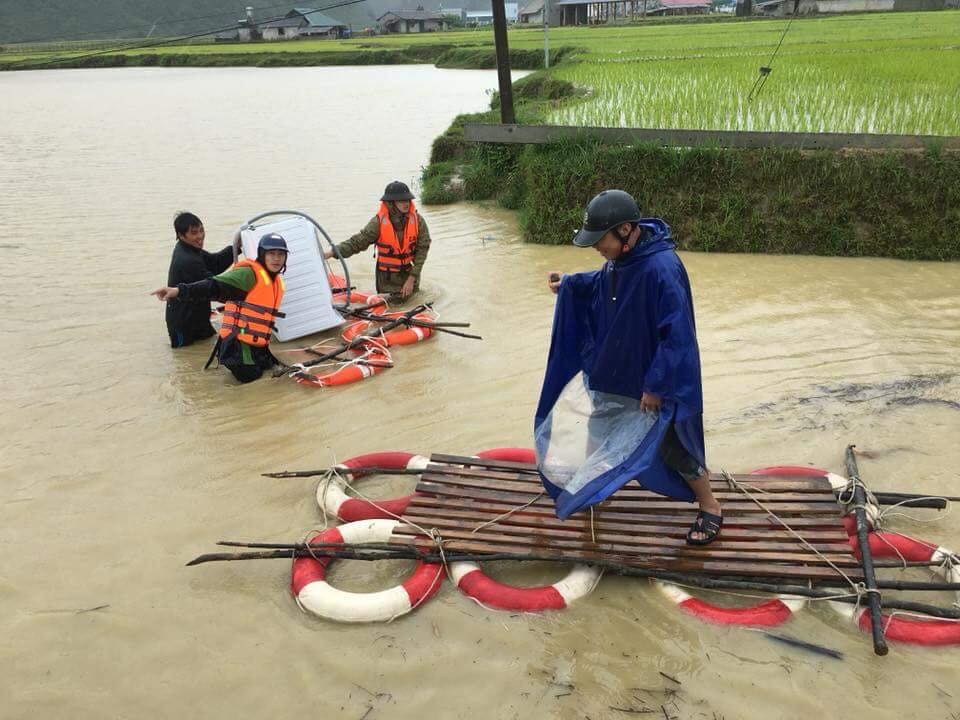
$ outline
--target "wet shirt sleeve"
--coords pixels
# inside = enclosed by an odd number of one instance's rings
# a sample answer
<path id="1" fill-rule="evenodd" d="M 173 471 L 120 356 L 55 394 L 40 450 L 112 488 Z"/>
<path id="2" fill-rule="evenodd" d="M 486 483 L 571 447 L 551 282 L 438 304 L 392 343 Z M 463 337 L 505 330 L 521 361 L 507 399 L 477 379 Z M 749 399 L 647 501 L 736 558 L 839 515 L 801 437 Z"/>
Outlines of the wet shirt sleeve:
<path id="1" fill-rule="evenodd" d="M 228 270 L 214 277 L 187 284 L 179 284 L 180 298 L 187 300 L 215 300 L 223 302 L 234 300 L 243 300 L 255 283 L 255 277 L 252 269 L 248 267 L 243 267 Z"/>
<path id="2" fill-rule="evenodd" d="M 347 240 L 337 245 L 337 249 L 342 257 L 347 258 L 358 253 L 362 252 L 375 243 L 379 236 L 379 219 L 375 215 L 360 232 L 354 235 Z"/>
<path id="3" fill-rule="evenodd" d="M 215 275 L 222 273 L 229 269 L 232 264 L 234 259 L 232 246 L 228 246 L 216 253 L 204 252 L 203 258 L 206 269 L 210 274 Z"/>

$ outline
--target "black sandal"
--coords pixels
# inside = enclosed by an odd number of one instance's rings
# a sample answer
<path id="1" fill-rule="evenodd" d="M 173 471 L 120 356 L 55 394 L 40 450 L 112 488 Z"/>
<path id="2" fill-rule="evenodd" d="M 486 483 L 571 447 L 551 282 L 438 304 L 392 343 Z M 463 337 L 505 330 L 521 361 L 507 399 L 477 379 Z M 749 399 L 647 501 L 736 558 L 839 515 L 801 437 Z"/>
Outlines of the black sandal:
<path id="1" fill-rule="evenodd" d="M 688 544 L 701 546 L 710 544 L 718 537 L 721 531 L 723 523 L 723 516 L 714 514 L 700 510 L 691 528 L 688 532 L 686 538 Z M 693 533 L 701 533 L 705 537 L 697 538 L 693 537 Z"/>

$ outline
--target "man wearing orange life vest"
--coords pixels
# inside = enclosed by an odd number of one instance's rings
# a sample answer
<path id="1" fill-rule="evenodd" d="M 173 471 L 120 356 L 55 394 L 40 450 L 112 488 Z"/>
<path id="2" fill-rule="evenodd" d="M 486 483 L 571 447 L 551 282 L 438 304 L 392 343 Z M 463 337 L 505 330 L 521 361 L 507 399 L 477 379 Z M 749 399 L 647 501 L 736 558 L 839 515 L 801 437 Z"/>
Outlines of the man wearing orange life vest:
<path id="1" fill-rule="evenodd" d="M 279 310 L 285 288 L 281 273 L 285 270 L 288 251 L 284 238 L 274 232 L 260 238 L 256 260 L 242 259 L 220 275 L 193 283 L 161 288 L 151 293 L 163 302 L 178 298 L 186 300 L 217 300 L 226 303 L 218 340 L 210 359 L 217 353 L 220 363 L 229 369 L 242 384 L 261 378 L 264 371 L 279 363 L 268 348 L 276 318 L 285 317 Z"/>
<path id="2" fill-rule="evenodd" d="M 378 293 L 389 293 L 393 300 L 407 299 L 418 290 L 422 270 L 430 247 L 430 236 L 426 223 L 412 202 L 414 197 L 407 185 L 399 181 L 393 181 L 386 186 L 378 212 L 361 231 L 337 246 L 340 257 L 346 258 L 363 251 L 374 244 L 376 256 L 376 288 Z M 332 249 L 326 251 L 325 256 L 328 260 L 336 255 Z"/>

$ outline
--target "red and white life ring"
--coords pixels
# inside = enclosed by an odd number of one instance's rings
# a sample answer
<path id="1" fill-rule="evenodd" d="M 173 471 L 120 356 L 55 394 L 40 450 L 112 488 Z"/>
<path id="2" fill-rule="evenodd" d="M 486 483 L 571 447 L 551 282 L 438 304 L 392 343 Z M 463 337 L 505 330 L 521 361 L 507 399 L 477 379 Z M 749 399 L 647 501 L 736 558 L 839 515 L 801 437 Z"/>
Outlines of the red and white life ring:
<path id="1" fill-rule="evenodd" d="M 947 548 L 901 534 L 884 531 L 875 531 L 868 535 L 871 554 L 876 558 L 904 559 L 908 561 L 939 562 L 944 564 L 933 567 L 933 571 L 950 583 L 960 583 L 960 565 L 956 554 Z M 902 616 L 895 613 L 884 616 L 884 633 L 888 639 L 905 643 L 930 646 L 955 645 L 960 643 L 960 622 L 933 618 L 926 619 L 913 616 Z M 831 601 L 829 605 L 843 617 L 855 623 L 865 632 L 871 632 L 872 624 L 869 609 L 863 605 L 859 606 Z M 858 558 L 860 553 L 855 537 L 851 537 L 851 543 Z M 952 565 L 946 561 L 951 558 L 956 560 Z"/>
<path id="2" fill-rule="evenodd" d="M 599 568 L 578 564 L 561 580 L 550 585 L 535 587 L 518 587 L 498 582 L 484 573 L 478 564 L 471 562 L 454 562 L 449 565 L 451 578 L 460 591 L 483 606 L 507 611 L 532 612 L 566 608 L 570 603 L 592 592 L 601 578 L 603 572 Z M 476 457 L 486 459 L 525 463 L 535 462 L 535 452 L 526 448 L 501 447 L 479 452 Z"/>
<path id="3" fill-rule="evenodd" d="M 809 466 L 791 465 L 782 465 L 755 469 L 749 473 L 753 475 L 826 477 L 836 494 L 848 487 L 848 478 L 823 469 Z M 880 514 L 879 508 L 872 504 L 867 503 L 865 510 L 868 521 L 872 528 Z M 856 521 L 852 514 L 848 514 L 843 517 L 842 522 L 849 536 L 856 533 Z"/>
<path id="4" fill-rule="evenodd" d="M 503 447 L 490 449 L 477 453 L 476 457 L 483 459 L 487 459 L 513 462 L 524 463 L 536 463 L 536 455 L 534 450 L 529 448 Z"/>
<path id="5" fill-rule="evenodd" d="M 535 587 L 518 587 L 498 582 L 484 573 L 478 564 L 470 562 L 450 562 L 451 578 L 459 590 L 482 606 L 502 610 L 520 612 L 537 612 L 567 608 L 569 604 L 593 591 L 602 576 L 602 569 L 585 565 L 577 565 L 561 580 L 550 585 Z"/>
<path id="6" fill-rule="evenodd" d="M 400 585 L 382 591 L 370 593 L 354 593 L 335 589 L 326 580 L 326 570 L 333 558 L 298 557 L 293 561 L 291 589 L 300 607 L 320 617 L 341 622 L 379 622 L 388 621 L 410 612 L 435 594 L 443 583 L 444 569 L 442 564 L 418 561 L 413 574 Z M 378 519 L 355 522 L 326 530 L 311 538 L 310 542 L 357 544 L 388 541 L 399 521 Z"/>
<path id="7" fill-rule="evenodd" d="M 681 588 L 671 583 L 653 581 L 661 592 L 683 610 L 708 623 L 730 625 L 757 626 L 775 626 L 783 624 L 807 604 L 804 598 L 794 596 L 780 595 L 769 600 L 745 607 L 722 607 L 694 597 Z"/>
<path id="8" fill-rule="evenodd" d="M 702 600 L 691 595 L 683 589 L 673 584 L 661 581 L 654 581 L 659 590 L 669 599 L 685 611 L 707 622 L 718 624 L 756 626 L 776 626 L 784 623 L 805 606 L 806 600 L 801 597 L 780 594 L 769 600 L 743 607 L 724 607 Z M 846 479 L 819 468 L 791 465 L 782 465 L 759 468 L 750 472 L 755 475 L 821 477 L 826 475 L 835 489 L 846 485 Z"/>
<path id="9" fill-rule="evenodd" d="M 355 348 L 351 351 L 354 355 L 354 360 L 341 364 L 336 369 L 316 373 L 308 370 L 295 374 L 294 378 L 297 383 L 320 388 L 344 385 L 359 381 L 377 375 L 392 366 L 392 358 L 389 352 L 382 346 L 372 343 L 366 344 L 362 347 Z"/>
<path id="10" fill-rule="evenodd" d="M 414 344 L 430 338 L 435 332 L 430 328 L 411 325 L 406 327 L 402 327 L 372 336 L 381 340 L 389 347 Z M 360 335 L 376 331 L 378 323 L 363 320 L 349 324 L 342 332 L 343 341 L 350 342 Z M 426 312 L 413 315 L 414 319 L 430 322 L 435 321 L 435 315 Z M 397 312 L 393 313 L 382 312 L 377 314 L 386 319 L 395 319 L 404 317 L 404 313 Z"/>
<path id="11" fill-rule="evenodd" d="M 830 483 L 833 490 L 836 492 L 846 487 L 848 483 L 848 479 L 824 469 L 809 466 L 793 465 L 779 465 L 760 468 L 751 471 L 751 475 L 789 476 L 810 477 L 826 477 Z"/>
<path id="12" fill-rule="evenodd" d="M 376 501 L 375 505 L 369 501 L 348 496 L 338 482 L 333 478 L 328 482 L 321 483 L 317 489 L 317 503 L 329 514 L 334 515 L 344 522 L 372 519 L 384 519 L 402 515 L 415 495 L 413 494 L 396 498 Z M 358 478 L 369 473 L 363 472 L 367 468 L 404 469 L 424 469 L 429 462 L 428 458 L 407 452 L 387 451 L 366 454 L 351 458 L 336 466 L 351 484 Z"/>

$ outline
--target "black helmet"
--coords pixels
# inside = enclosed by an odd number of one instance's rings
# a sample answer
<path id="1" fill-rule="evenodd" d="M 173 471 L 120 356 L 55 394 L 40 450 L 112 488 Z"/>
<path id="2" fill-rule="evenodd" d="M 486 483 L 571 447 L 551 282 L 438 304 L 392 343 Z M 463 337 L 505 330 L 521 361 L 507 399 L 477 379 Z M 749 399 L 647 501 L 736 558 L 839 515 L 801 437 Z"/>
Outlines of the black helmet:
<path id="1" fill-rule="evenodd" d="M 604 190 L 597 195 L 588 203 L 585 213 L 582 227 L 572 240 L 575 245 L 581 247 L 592 247 L 610 230 L 623 223 L 635 222 L 641 220 L 641 212 L 634 198 L 623 190 Z"/>
<path id="2" fill-rule="evenodd" d="M 414 196 L 406 184 L 399 181 L 393 181 L 387 185 L 381 200 L 385 202 L 403 200 L 413 200 Z"/>
<path id="3" fill-rule="evenodd" d="M 258 255 L 262 254 L 269 250 L 280 250 L 289 253 L 285 239 L 279 233 L 269 233 L 262 236 L 259 241 L 258 248 Z"/>

